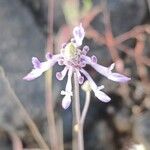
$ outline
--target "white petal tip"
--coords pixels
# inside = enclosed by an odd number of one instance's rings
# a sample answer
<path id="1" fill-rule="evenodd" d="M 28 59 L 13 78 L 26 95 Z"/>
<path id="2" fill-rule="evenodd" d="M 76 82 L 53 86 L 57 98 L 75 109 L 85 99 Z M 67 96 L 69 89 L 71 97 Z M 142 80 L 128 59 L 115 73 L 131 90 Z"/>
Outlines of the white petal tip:
<path id="1" fill-rule="evenodd" d="M 62 105 L 63 109 L 66 109 L 70 106 L 71 102 L 71 98 L 66 96 L 65 96 L 63 100 L 62 101 Z"/>
<path id="2" fill-rule="evenodd" d="M 23 80 L 30 81 L 34 79 L 34 78 L 31 77 L 27 75 L 28 76 L 23 77 Z"/>
<path id="3" fill-rule="evenodd" d="M 108 102 L 112 99 L 111 98 L 103 92 L 101 91 L 95 91 L 95 95 L 97 98 L 103 102 L 107 103 Z"/>
<path id="4" fill-rule="evenodd" d="M 62 108 L 65 109 L 69 108 L 70 104 L 71 104 L 71 100 L 63 100 L 62 103 Z"/>

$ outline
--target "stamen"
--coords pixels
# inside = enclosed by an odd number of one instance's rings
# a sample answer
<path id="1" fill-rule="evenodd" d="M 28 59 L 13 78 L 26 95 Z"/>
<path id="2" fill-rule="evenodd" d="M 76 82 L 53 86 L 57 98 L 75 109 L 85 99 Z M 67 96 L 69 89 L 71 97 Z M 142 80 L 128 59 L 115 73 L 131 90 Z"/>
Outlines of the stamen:
<path id="1" fill-rule="evenodd" d="M 91 58 L 91 60 L 93 63 L 97 63 L 97 58 L 94 54 Z"/>
<path id="2" fill-rule="evenodd" d="M 62 73 L 61 72 L 57 72 L 56 74 L 56 78 L 59 80 L 62 80 Z"/>
<path id="3" fill-rule="evenodd" d="M 84 81 L 84 77 L 82 77 L 78 69 L 76 69 L 76 71 L 78 79 L 79 84 L 82 84 Z"/>
<path id="4" fill-rule="evenodd" d="M 85 45 L 82 50 L 88 52 L 89 50 L 89 46 Z"/>
<path id="5" fill-rule="evenodd" d="M 53 55 L 49 52 L 47 52 L 45 56 L 46 59 L 48 60 L 52 59 Z"/>
<path id="6" fill-rule="evenodd" d="M 80 76 L 78 80 L 79 82 L 79 84 L 83 84 L 84 80 L 84 77 Z"/>
<path id="7" fill-rule="evenodd" d="M 61 59 L 59 61 L 58 59 L 58 63 L 60 66 L 64 65 L 64 61 L 65 60 Z"/>
<path id="8" fill-rule="evenodd" d="M 65 43 L 63 43 L 62 46 L 62 48 L 65 48 L 67 44 Z"/>
<path id="9" fill-rule="evenodd" d="M 56 78 L 59 80 L 63 80 L 68 70 L 68 68 L 66 66 L 61 72 L 57 72 L 56 74 Z"/>

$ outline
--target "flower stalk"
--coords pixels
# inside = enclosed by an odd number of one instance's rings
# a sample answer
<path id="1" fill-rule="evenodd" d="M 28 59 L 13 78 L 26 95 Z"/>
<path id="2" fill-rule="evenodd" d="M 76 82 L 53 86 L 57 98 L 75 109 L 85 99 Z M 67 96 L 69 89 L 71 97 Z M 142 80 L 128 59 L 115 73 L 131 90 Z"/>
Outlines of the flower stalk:
<path id="1" fill-rule="evenodd" d="M 80 121 L 80 123 L 82 127 L 82 130 L 84 125 L 84 124 L 87 112 L 89 107 L 91 95 L 91 88 L 89 87 L 84 87 L 86 86 L 90 86 L 89 83 L 87 83 L 88 81 L 84 83 L 82 87 L 83 91 L 84 90 L 86 94 L 85 102 L 82 113 Z M 87 84 L 88 84 L 89 85 L 84 85 Z"/>
<path id="2" fill-rule="evenodd" d="M 77 144 L 77 149 L 80 150 L 84 150 L 84 146 L 83 137 L 82 127 L 80 121 L 80 114 L 81 116 L 80 108 L 80 104 L 79 91 L 79 87 L 78 78 L 76 73 L 74 73 L 74 102 L 75 116 L 74 115 L 75 119 L 75 123 L 74 128 L 76 134 L 75 138 L 76 136 Z"/>

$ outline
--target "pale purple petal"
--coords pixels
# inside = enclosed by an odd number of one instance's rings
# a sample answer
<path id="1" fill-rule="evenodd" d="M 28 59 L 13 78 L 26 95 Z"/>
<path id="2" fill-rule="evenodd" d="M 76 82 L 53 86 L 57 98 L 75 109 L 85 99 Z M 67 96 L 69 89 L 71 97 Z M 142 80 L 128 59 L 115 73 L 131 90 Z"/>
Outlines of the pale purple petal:
<path id="1" fill-rule="evenodd" d="M 112 74 L 108 75 L 108 79 L 118 82 L 120 82 L 124 83 L 129 81 L 130 80 L 132 79 L 130 78 L 118 73 L 110 73 Z"/>
<path id="2" fill-rule="evenodd" d="M 71 96 L 66 96 L 68 95 L 64 96 L 63 100 L 62 101 L 62 106 L 65 110 L 66 109 L 70 106 L 71 102 Z"/>
<path id="3" fill-rule="evenodd" d="M 103 85 L 99 87 L 97 87 L 97 86 L 91 77 L 88 73 L 89 72 L 87 72 L 83 69 L 81 69 L 81 71 L 85 76 L 89 82 L 91 87 L 91 88 L 93 91 L 96 97 L 103 102 L 108 102 L 112 99 L 110 97 L 103 92 L 101 91 L 99 91 L 105 87 Z"/>
<path id="4" fill-rule="evenodd" d="M 72 92 L 72 84 L 71 80 L 73 71 L 72 68 L 69 68 L 68 74 L 68 78 L 66 86 L 65 91 L 61 91 L 61 95 L 65 95 L 62 101 L 62 106 L 65 110 L 66 109 L 70 106 L 71 100 L 71 96 L 73 95 Z"/>
<path id="5" fill-rule="evenodd" d="M 82 57 L 85 61 L 87 65 L 88 64 L 92 66 L 96 71 L 105 76 L 107 76 L 109 71 L 109 69 L 108 68 L 103 66 L 96 63 L 94 63 L 92 62 L 90 57 L 86 56 L 82 56 Z"/>
<path id="6" fill-rule="evenodd" d="M 32 58 L 32 62 L 34 66 L 35 69 L 34 69 L 22 79 L 29 81 L 34 79 L 40 76 L 41 74 L 42 76 L 42 73 L 46 71 L 51 67 L 60 59 L 61 55 L 55 55 L 52 57 L 53 58 L 49 60 L 44 62 L 41 62 L 35 57 Z"/>
<path id="7" fill-rule="evenodd" d="M 84 27 L 83 29 L 82 24 L 80 24 L 80 25 L 75 27 L 73 30 L 73 34 L 77 47 L 82 45 L 82 42 L 84 38 L 85 34 Z"/>
<path id="8" fill-rule="evenodd" d="M 32 57 L 32 63 L 35 69 L 37 68 L 41 68 L 40 67 L 41 62 L 39 61 L 37 57 Z"/>
<path id="9" fill-rule="evenodd" d="M 68 74 L 68 78 L 66 86 L 65 91 L 70 92 L 72 92 L 72 83 L 71 78 L 72 80 L 72 75 L 73 71 L 72 68 L 69 68 Z"/>
<path id="10" fill-rule="evenodd" d="M 109 79 L 117 82 L 122 82 L 122 83 L 126 82 L 130 80 L 130 78 L 125 76 L 118 73 L 114 73 L 111 71 L 114 67 L 114 64 L 113 64 L 109 67 L 108 68 L 103 66 L 96 63 L 93 63 L 90 59 L 90 57 L 86 56 L 82 56 L 83 60 L 84 59 L 86 63 L 92 66 L 95 70 Z"/>
<path id="11" fill-rule="evenodd" d="M 68 70 L 68 68 L 66 67 L 62 70 L 64 71 L 58 72 L 56 74 L 56 78 L 59 80 L 63 80 L 66 75 L 66 74 Z"/>
<path id="12" fill-rule="evenodd" d="M 29 81 L 30 81 L 42 75 L 42 73 L 46 71 L 51 67 L 51 63 L 48 61 L 40 63 L 40 68 L 31 69 L 33 70 L 22 79 Z"/>
<path id="13" fill-rule="evenodd" d="M 115 65 L 115 63 L 112 63 L 109 68 L 110 72 L 111 71 L 114 69 Z"/>
<path id="14" fill-rule="evenodd" d="M 22 79 L 29 81 L 30 81 L 42 75 L 43 71 L 42 73 L 41 69 L 34 69 Z"/>
<path id="15" fill-rule="evenodd" d="M 106 103 L 110 101 L 112 99 L 110 97 L 103 92 L 99 90 L 97 90 L 94 92 L 96 97 L 103 102 L 107 102 Z"/>

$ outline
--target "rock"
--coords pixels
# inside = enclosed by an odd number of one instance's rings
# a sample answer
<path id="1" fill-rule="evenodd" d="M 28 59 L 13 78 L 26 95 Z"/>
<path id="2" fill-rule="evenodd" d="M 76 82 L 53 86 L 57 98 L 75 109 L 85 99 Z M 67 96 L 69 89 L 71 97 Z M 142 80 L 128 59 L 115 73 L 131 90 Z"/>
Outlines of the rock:
<path id="1" fill-rule="evenodd" d="M 47 33 L 47 24 L 48 4 L 49 6 L 48 2 L 49 0 L 22 0 L 20 1 L 24 3 L 22 4 L 26 4 L 26 5 L 31 11 L 33 15 L 34 16 L 37 23 L 39 25 L 43 32 Z M 63 14 L 62 6 L 62 2 L 58 0 L 54 1 L 54 29 L 56 31 L 58 31 L 59 27 L 65 23 L 65 18 Z"/>
<path id="2" fill-rule="evenodd" d="M 45 39 L 38 29 L 29 11 L 17 0 L 12 1 L 10 0 L 2 0 L 0 3 L 0 21 L 1 19 L 0 28 L 0 34 L 1 32 L 0 41 L 0 63 L 4 69 L 9 80 L 16 93 L 19 98 L 31 115 L 40 120 L 39 115 L 43 114 L 44 108 L 44 82 L 43 78 L 40 78 L 31 82 L 24 81 L 22 79 L 32 68 L 31 58 L 34 56 L 38 57 L 42 59 L 44 55 Z"/>
<path id="3" fill-rule="evenodd" d="M 128 1 L 120 0 L 108 0 L 108 5 L 110 12 L 111 21 L 113 33 L 116 35 L 126 32 L 135 26 L 141 24 L 144 20 L 146 17 L 148 12 L 147 5 L 145 1 L 133 0 L 126 0 Z M 98 19 L 98 16 L 95 20 L 95 23 L 93 25 L 97 28 L 101 28 L 103 31 L 103 27 L 100 27 L 98 21 L 99 23 L 101 19 L 100 15 Z M 98 5 L 100 2 L 99 0 L 95 0 L 93 1 L 94 5 Z M 134 17 L 137 16 L 137 9 L 138 11 L 138 17 Z"/>
<path id="4" fill-rule="evenodd" d="M 146 16 L 148 11 L 147 9 L 147 5 L 145 1 L 133 0 L 126 0 L 128 1 L 120 0 L 109 0 L 109 5 L 110 9 L 111 19 L 112 23 L 113 31 L 115 34 L 120 34 L 126 32 L 132 28 L 137 25 L 140 25 L 144 20 Z M 137 16 L 137 9 L 138 11 L 138 17 L 134 17 Z"/>
<path id="5" fill-rule="evenodd" d="M 150 124 L 150 111 L 149 111 L 145 113 L 140 115 L 141 116 L 137 116 L 134 121 L 133 126 L 133 134 L 135 139 L 138 140 L 139 143 L 143 144 L 146 148 L 146 150 L 149 150 L 150 146 L 150 132 L 149 128 Z"/>

